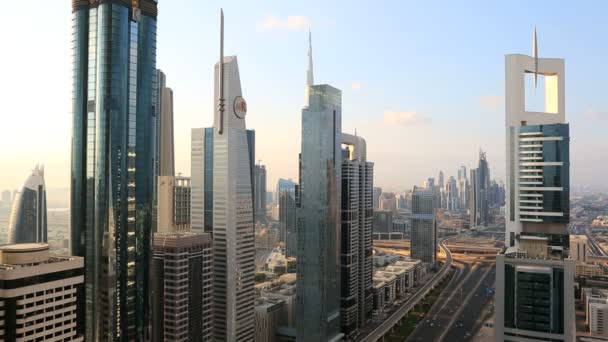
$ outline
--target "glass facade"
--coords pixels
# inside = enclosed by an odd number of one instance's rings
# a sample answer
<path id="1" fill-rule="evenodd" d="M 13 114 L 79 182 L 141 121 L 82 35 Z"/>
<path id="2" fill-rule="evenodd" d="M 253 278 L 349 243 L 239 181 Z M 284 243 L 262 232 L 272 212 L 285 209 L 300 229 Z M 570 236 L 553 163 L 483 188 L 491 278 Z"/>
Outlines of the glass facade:
<path id="1" fill-rule="evenodd" d="M 339 262 L 341 171 L 341 91 L 328 85 L 309 86 L 309 106 L 302 109 L 302 132 L 300 174 L 299 207 L 297 211 L 298 228 L 297 243 L 297 287 L 296 314 L 298 318 L 297 325 L 297 341 L 328 341 L 340 336 L 340 271 Z"/>
<path id="2" fill-rule="evenodd" d="M 148 332 L 148 300 L 150 243 L 151 239 L 154 179 L 154 110 L 156 47 L 156 0 L 143 0 L 129 5 L 121 1 L 89 2 L 73 1 L 73 121 L 71 210 L 72 254 L 85 257 L 85 285 L 86 303 L 80 303 L 79 309 L 85 311 L 86 341 L 108 340 L 119 341 L 146 340 Z"/>
<path id="3" fill-rule="evenodd" d="M 37 166 L 25 182 L 22 188 L 15 195 L 12 208 L 9 219 L 8 234 L 8 244 L 25 243 L 46 243 L 48 234 L 47 221 L 46 190 L 44 180 L 44 169 Z"/>
<path id="4" fill-rule="evenodd" d="M 535 222 L 540 221 L 547 223 L 569 223 L 569 124 L 549 124 L 547 125 L 539 125 L 521 126 L 519 130 L 520 142 L 519 148 L 520 158 L 520 187 L 526 187 L 520 191 L 526 200 L 519 206 L 525 208 L 519 210 L 529 213 L 522 215 L 522 219 Z M 535 215 L 529 212 L 560 213 L 560 215 L 544 216 Z M 541 203 L 534 205 L 532 210 L 525 210 L 532 206 L 524 203 L 533 203 L 533 199 L 540 199 Z M 537 191 L 534 187 L 541 188 Z"/>

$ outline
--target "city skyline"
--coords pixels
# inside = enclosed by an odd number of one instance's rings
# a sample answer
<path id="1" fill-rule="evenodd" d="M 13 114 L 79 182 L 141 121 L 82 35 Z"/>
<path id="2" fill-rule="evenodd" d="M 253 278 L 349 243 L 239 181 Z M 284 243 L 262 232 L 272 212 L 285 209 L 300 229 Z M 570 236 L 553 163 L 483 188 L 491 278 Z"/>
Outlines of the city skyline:
<path id="1" fill-rule="evenodd" d="M 583 45 L 578 37 L 584 36 L 591 41 L 599 41 L 607 29 L 597 25 L 601 11 L 587 12 L 591 7 L 563 5 L 542 16 L 535 15 L 542 4 L 529 4 L 530 11 L 519 13 L 510 5 L 443 7 L 435 10 L 432 5 L 395 5 L 397 11 L 357 6 L 348 9 L 348 16 L 341 16 L 340 7 L 299 6 L 270 3 L 258 9 L 249 4 L 223 4 L 234 23 L 227 33 L 233 36 L 244 60 L 242 81 L 250 90 L 250 127 L 258 131 L 257 155 L 268 168 L 268 184 L 275 184 L 279 177 L 297 179 L 298 122 L 305 76 L 307 29 L 311 27 L 318 61 L 314 67 L 324 76 L 318 83 L 329 82 L 344 90 L 345 111 L 349 113 L 344 123 L 345 131 L 357 131 L 371 142 L 368 154 L 376 163 L 376 184 L 390 190 L 409 188 L 440 169 L 452 176 L 459 165 L 474 166 L 478 148 L 487 149 L 495 177 L 504 180 L 504 152 L 500 144 L 503 103 L 503 54 L 513 52 L 529 52 L 531 48 L 530 32 L 538 26 L 539 55 L 558 55 L 569 60 L 569 100 L 566 104 L 574 129 L 572 181 L 574 185 L 599 185 L 608 168 L 597 155 L 584 152 L 608 148 L 607 139 L 601 139 L 601 125 L 608 117 L 599 86 L 608 73 L 600 58 L 608 54 L 602 45 Z M 46 61 L 56 67 L 43 70 L 47 76 L 34 84 L 15 68 L 8 68 L 2 90 L 7 96 L 6 111 L 13 114 L 0 133 L 0 154 L 13 165 L 0 181 L 0 189 L 16 189 L 35 160 L 47 165 L 46 173 L 48 189 L 67 187 L 69 183 L 70 106 L 69 99 L 70 22 L 67 2 L 60 5 L 15 3 L 11 16 L 2 17 L 0 28 L 6 31 L 26 15 L 38 23 L 22 33 L 19 39 L 6 35 L 1 38 L 4 45 L 17 47 L 22 53 L 0 57 L 3 64 L 10 65 L 31 61 L 28 73 L 40 73 L 44 64 L 31 60 L 38 49 L 45 49 Z M 210 127 L 209 112 L 213 102 L 210 82 L 217 38 L 212 35 L 218 4 L 191 4 L 196 11 L 183 11 L 184 6 L 166 2 L 158 5 L 166 15 L 159 24 L 158 66 L 168 74 L 175 98 L 176 172 L 189 175 L 190 127 Z M 44 146 L 7 127 L 25 125 L 48 141 Z M 421 23 L 432 14 L 447 25 L 455 26 L 450 32 Z M 456 19 L 461 11 L 483 14 L 479 22 L 465 23 Z M 395 66 L 389 72 L 368 62 L 378 57 L 378 50 L 383 60 Z M 403 173 L 408 160 L 416 160 L 420 167 Z M 417 142 L 426 136 L 433 142 L 421 150 Z M 396 158 L 391 148 L 397 140 L 403 143 Z M 30 93 L 40 93 L 41 101 L 26 101 Z M 485 76 L 469 80 L 462 79 L 475 72 Z M 409 25 L 395 26 L 395 15 Z M 349 29 L 361 39 L 347 40 Z M 339 39 L 340 54 L 331 47 Z M 245 38 L 237 33 L 244 30 L 252 33 Z M 376 42 L 374 36 L 382 33 L 387 36 Z M 343 64 L 343 54 L 352 59 Z M 574 19 L 562 25 L 566 16 Z M 578 18 L 587 14 L 585 23 Z M 35 28 L 45 26 L 44 33 Z M 194 34 L 202 36 L 190 41 Z M 23 44 L 39 40 L 39 44 Z"/>

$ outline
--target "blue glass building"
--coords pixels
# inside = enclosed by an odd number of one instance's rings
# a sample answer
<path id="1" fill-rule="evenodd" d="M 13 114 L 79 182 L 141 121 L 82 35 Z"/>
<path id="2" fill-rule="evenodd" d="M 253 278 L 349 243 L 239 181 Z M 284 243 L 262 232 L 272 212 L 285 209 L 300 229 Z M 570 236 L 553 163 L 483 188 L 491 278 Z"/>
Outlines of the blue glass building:
<path id="1" fill-rule="evenodd" d="M 73 36 L 73 127 L 71 183 L 71 228 L 72 254 L 85 257 L 85 302 L 79 304 L 80 317 L 85 317 L 86 341 L 142 341 L 148 339 L 149 321 L 149 271 L 154 179 L 154 135 L 156 47 L 157 4 L 155 0 L 124 1 L 120 0 L 72 0 Z"/>
<path id="2" fill-rule="evenodd" d="M 340 240 L 341 222 L 340 218 L 341 200 L 341 91 L 328 85 L 311 85 L 309 89 L 308 106 L 302 110 L 302 138 L 301 147 L 299 207 L 297 211 L 298 228 L 297 241 L 297 280 L 296 290 L 297 341 L 339 341 L 343 336 L 340 332 Z"/>

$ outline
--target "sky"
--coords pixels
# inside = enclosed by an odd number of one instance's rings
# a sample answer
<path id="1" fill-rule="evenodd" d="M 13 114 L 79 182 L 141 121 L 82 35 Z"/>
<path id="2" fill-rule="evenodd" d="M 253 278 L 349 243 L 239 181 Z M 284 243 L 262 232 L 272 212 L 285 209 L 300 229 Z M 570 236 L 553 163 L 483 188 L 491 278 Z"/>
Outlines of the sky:
<path id="1" fill-rule="evenodd" d="M 308 27 L 312 30 L 315 83 L 328 83 L 342 90 L 342 131 L 355 133 L 367 140 L 368 160 L 375 162 L 374 185 L 400 192 L 443 170 L 446 176 L 456 175 L 458 166 L 476 167 L 479 148 L 486 150 L 492 176 L 504 180 L 505 169 L 504 104 L 504 55 L 514 53 L 531 54 L 532 32 L 537 27 L 539 56 L 566 59 L 566 117 L 571 126 L 571 185 L 576 186 L 605 186 L 608 172 L 607 151 L 608 102 L 606 80 L 608 76 L 608 24 L 605 19 L 608 3 L 601 1 L 424 1 L 241 1 L 159 0 L 157 66 L 167 74 L 167 84 L 174 92 L 176 172 L 190 175 L 190 128 L 212 126 L 213 108 L 213 66 L 219 56 L 219 8 L 225 8 L 225 54 L 238 56 L 243 94 L 248 104 L 247 126 L 256 130 L 256 157 L 268 170 L 268 191 L 273 190 L 279 177 L 297 179 L 301 113 L 306 76 Z M 44 163 L 47 188 L 68 188 L 70 171 L 71 108 L 71 0 L 9 1 L 0 10 L 0 75 L 0 189 L 17 189 L 37 163 Z"/>

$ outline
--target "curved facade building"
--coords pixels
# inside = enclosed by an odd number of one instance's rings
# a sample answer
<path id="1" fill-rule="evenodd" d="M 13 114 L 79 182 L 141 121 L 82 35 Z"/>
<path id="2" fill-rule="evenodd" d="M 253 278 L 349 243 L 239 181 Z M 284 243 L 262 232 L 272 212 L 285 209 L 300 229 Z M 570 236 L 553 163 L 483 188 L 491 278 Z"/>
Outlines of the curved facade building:
<path id="1" fill-rule="evenodd" d="M 149 339 L 149 281 L 154 179 L 154 134 L 157 99 L 156 64 L 157 0 L 72 0 L 72 13 L 73 95 L 72 101 L 73 123 L 71 185 L 71 229 L 72 255 L 85 257 L 85 301 L 78 304 L 85 317 L 85 341 L 145 341 Z"/>
<path id="2" fill-rule="evenodd" d="M 47 217 L 46 192 L 44 178 L 44 167 L 37 165 L 25 182 L 19 192 L 17 192 L 13 201 L 13 205 L 9 221 L 8 244 L 26 243 L 34 243 L 47 242 Z"/>

